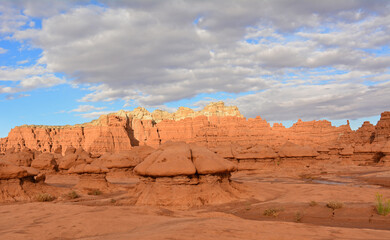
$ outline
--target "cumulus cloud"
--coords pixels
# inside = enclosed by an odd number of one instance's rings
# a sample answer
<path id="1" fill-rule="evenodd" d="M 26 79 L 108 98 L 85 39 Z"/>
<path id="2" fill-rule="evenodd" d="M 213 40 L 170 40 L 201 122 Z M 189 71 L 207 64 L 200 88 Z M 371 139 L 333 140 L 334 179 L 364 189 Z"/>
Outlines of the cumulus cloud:
<path id="1" fill-rule="evenodd" d="M 3 54 L 7 52 L 8 50 L 0 47 L 0 54 Z"/>
<path id="2" fill-rule="evenodd" d="M 0 85 L 2 81 L 9 81 L 18 83 L 14 87 L 4 86 L 0 86 L 0 93 L 14 93 L 18 92 L 27 91 L 39 88 L 46 88 L 65 83 L 67 81 L 64 79 L 56 76 L 52 73 L 50 73 L 42 66 L 32 66 L 28 67 L 20 68 L 0 67 Z"/>
<path id="3" fill-rule="evenodd" d="M 78 108 L 72 110 L 69 112 L 87 112 L 95 110 L 102 110 L 106 108 L 107 107 L 97 107 L 90 105 L 79 105 Z"/>
<path id="4" fill-rule="evenodd" d="M 301 110 L 300 118 L 315 118 L 326 112 L 331 119 L 376 114 L 386 108 L 388 97 L 382 94 L 383 89 L 387 89 L 390 63 L 388 44 L 390 40 L 390 3 L 386 1 L 335 0 L 329 1 L 287 1 L 283 0 L 263 1 L 181 1 L 177 0 L 159 1 L 99 1 L 103 5 L 94 5 L 81 1 L 60 1 L 52 6 L 45 0 L 36 5 L 18 0 L 13 9 L 22 8 L 23 16 L 15 13 L 14 20 L 5 19 L 1 32 L 12 32 L 11 39 L 25 43 L 42 50 L 39 66 L 13 69 L 5 68 L 0 69 L 0 78 L 10 81 L 20 81 L 20 88 L 27 89 L 41 86 L 52 86 L 65 80 L 45 77 L 60 71 L 73 80 L 72 85 L 86 84 L 90 92 L 79 100 L 83 102 L 113 101 L 118 99 L 151 107 L 183 99 L 188 99 L 203 93 L 251 93 L 231 101 L 240 106 L 250 116 L 261 113 L 273 120 L 295 119 Z M 28 24 L 29 16 L 44 16 L 41 28 L 29 27 L 24 29 L 19 26 Z M 373 103 L 371 98 L 376 94 L 384 98 L 377 102 L 376 107 L 369 109 L 363 101 Z M 2 92 L 12 92 L 13 88 L 2 87 Z M 17 23 L 11 30 L 9 21 Z"/>
<path id="5" fill-rule="evenodd" d="M 6 100 L 12 100 L 24 97 L 27 97 L 31 95 L 27 94 L 7 94 L 5 97 Z"/>
<path id="6" fill-rule="evenodd" d="M 112 111 L 97 111 L 93 112 L 86 113 L 80 114 L 77 115 L 80 116 L 84 118 L 91 119 L 95 119 L 99 117 L 104 114 L 108 114 L 114 112 Z"/>
<path id="7" fill-rule="evenodd" d="M 370 116 L 377 115 L 385 109 L 390 109 L 390 97 L 388 93 L 390 90 L 390 83 L 386 82 L 372 86 L 350 83 L 319 85 L 305 85 L 297 87 L 286 87 L 269 89 L 265 91 L 228 100 L 229 104 L 237 105 L 242 113 L 246 116 L 250 117 L 254 117 L 259 115 L 269 121 L 295 120 L 300 118 L 306 120 L 312 120 L 325 118 L 338 119 L 355 119 Z"/>

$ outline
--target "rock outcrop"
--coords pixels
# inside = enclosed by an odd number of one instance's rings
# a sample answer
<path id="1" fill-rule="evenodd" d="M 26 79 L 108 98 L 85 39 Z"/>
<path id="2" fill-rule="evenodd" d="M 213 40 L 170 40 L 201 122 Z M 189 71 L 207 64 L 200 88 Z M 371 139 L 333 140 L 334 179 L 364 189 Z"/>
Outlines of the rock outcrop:
<path id="1" fill-rule="evenodd" d="M 135 190 L 136 198 L 136 204 L 141 205 L 164 205 L 162 206 L 175 205 L 186 206 L 186 207 L 228 202 L 238 197 L 239 191 L 230 180 L 230 173 L 236 169 L 233 163 L 224 159 L 208 149 L 194 144 L 190 145 L 183 142 L 169 142 L 164 144 L 158 149 L 150 155 L 134 169 L 135 173 L 140 176 L 141 181 L 137 186 Z"/>
<path id="2" fill-rule="evenodd" d="M 91 153 L 97 153 L 127 151 L 133 147 L 146 145 L 156 147 L 167 141 L 184 141 L 190 143 L 196 143 L 209 147 L 215 147 L 232 144 L 280 146 L 287 141 L 302 145 L 316 146 L 331 143 L 338 140 L 342 136 L 353 133 L 348 125 L 337 127 L 332 126 L 330 122 L 325 120 L 305 122 L 299 121 L 290 128 L 286 128 L 280 124 L 275 124 L 272 128 L 269 123 L 259 117 L 246 119 L 242 116 L 237 107 L 225 106 L 223 102 L 209 103 L 202 111 L 194 111 L 188 108 L 181 107 L 174 113 L 157 110 L 152 113 L 143 108 L 137 108 L 130 112 L 122 110 L 118 112 L 102 116 L 98 119 L 88 123 L 71 126 L 22 126 L 12 129 L 7 138 L 1 139 L 0 144 L 0 151 L 4 152 L 11 148 L 18 152 L 25 148 L 43 152 L 54 152 L 60 150 L 64 153 L 70 147 L 78 149 L 82 148 Z"/>
<path id="3" fill-rule="evenodd" d="M 38 170 L 30 167 L 19 166 L 14 163 L 3 160 L 0 160 L 0 202 L 28 201 L 32 200 L 34 197 L 34 190 L 38 189 L 42 189 L 47 186 L 42 182 L 45 180 L 45 176 L 41 174 Z"/>
<path id="4" fill-rule="evenodd" d="M 203 110 L 197 111 L 187 108 L 181 107 L 174 113 L 158 110 L 151 113 L 144 108 L 137 108 L 132 111 L 122 111 L 102 116 L 98 119 L 88 123 L 71 126 L 22 126 L 12 129 L 8 137 L 0 140 L 0 158 L 14 163 L 21 166 L 33 166 L 41 170 L 59 169 L 61 172 L 79 164 L 90 164 L 102 155 L 108 160 L 101 164 L 111 169 L 132 168 L 139 159 L 130 164 L 121 153 L 128 152 L 136 147 L 147 146 L 156 148 L 169 141 L 192 143 L 208 147 L 226 159 L 230 160 L 237 165 L 239 169 L 245 169 L 256 168 L 253 164 L 260 161 L 272 161 L 276 159 L 297 160 L 302 157 L 320 160 L 351 160 L 357 164 L 361 164 L 365 161 L 375 162 L 380 151 L 377 146 L 382 147 L 390 138 L 390 112 L 383 112 L 380 120 L 375 126 L 368 122 L 364 122 L 361 128 L 355 131 L 350 130 L 349 122 L 339 127 L 332 126 L 330 122 L 325 120 L 304 122 L 299 120 L 289 128 L 277 123 L 272 126 L 265 120 L 260 117 L 245 119 L 235 106 L 225 106 L 223 102 L 208 104 Z M 286 142 L 307 148 L 311 155 L 293 156 L 284 154 L 283 146 Z M 53 154 L 54 159 L 48 154 L 39 156 L 40 152 Z M 113 154 L 110 158 L 106 153 Z M 277 155 L 275 158 L 273 152 Z"/>

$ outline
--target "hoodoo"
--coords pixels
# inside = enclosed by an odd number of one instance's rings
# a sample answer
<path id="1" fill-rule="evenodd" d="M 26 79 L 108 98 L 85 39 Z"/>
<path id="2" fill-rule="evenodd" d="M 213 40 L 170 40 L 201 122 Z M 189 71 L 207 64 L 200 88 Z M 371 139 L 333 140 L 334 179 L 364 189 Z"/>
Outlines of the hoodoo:
<path id="1" fill-rule="evenodd" d="M 51 191 L 54 189 L 42 182 L 45 180 L 45 175 L 43 175 L 36 169 L 30 167 L 22 166 L 18 166 L 14 163 L 3 160 L 0 159 L 0 202 L 27 201 L 34 199 L 37 192 L 50 190 Z"/>
<path id="2" fill-rule="evenodd" d="M 150 155 L 134 169 L 135 173 L 140 176 L 141 181 L 135 189 L 135 193 L 137 197 L 136 204 L 141 205 L 160 205 L 167 206 L 171 205 L 190 206 L 195 206 L 228 202 L 238 198 L 240 194 L 238 185 L 230 181 L 230 172 L 236 170 L 236 166 L 232 163 L 215 154 L 206 148 L 192 144 L 187 144 L 183 142 L 169 142 L 164 144 L 158 149 Z"/>

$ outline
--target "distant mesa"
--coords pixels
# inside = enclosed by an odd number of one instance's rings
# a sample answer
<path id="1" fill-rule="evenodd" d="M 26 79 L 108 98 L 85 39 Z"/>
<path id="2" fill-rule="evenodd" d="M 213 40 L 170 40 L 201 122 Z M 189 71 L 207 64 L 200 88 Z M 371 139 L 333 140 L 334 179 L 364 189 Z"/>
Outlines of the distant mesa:
<path id="1" fill-rule="evenodd" d="M 25 125 L 12 129 L 7 137 L 0 140 L 0 154 L 12 150 L 18 152 L 27 149 L 42 152 L 60 152 L 64 154 L 69 148 L 82 149 L 91 154 L 99 153 L 128 151 L 137 146 L 149 146 L 155 148 L 168 141 L 182 141 L 188 143 L 194 143 L 211 148 L 230 145 L 259 145 L 271 147 L 280 147 L 288 141 L 293 144 L 309 146 L 314 148 L 325 145 L 331 145 L 335 143 L 346 144 L 358 144 L 362 145 L 366 143 L 383 142 L 387 140 L 389 131 L 390 112 L 382 113 L 381 119 L 375 127 L 366 121 L 358 131 L 351 131 L 349 124 L 336 127 L 326 120 L 304 122 L 300 120 L 287 129 L 279 123 L 272 126 L 265 120 L 260 117 L 245 119 L 236 106 L 227 106 L 222 102 L 212 102 L 198 112 L 189 108 L 181 107 L 174 113 L 158 110 L 151 113 L 144 108 L 140 107 L 130 111 L 121 111 L 101 116 L 96 120 L 87 123 L 70 126 L 49 126 Z M 51 160 L 36 160 L 43 168 Z"/>

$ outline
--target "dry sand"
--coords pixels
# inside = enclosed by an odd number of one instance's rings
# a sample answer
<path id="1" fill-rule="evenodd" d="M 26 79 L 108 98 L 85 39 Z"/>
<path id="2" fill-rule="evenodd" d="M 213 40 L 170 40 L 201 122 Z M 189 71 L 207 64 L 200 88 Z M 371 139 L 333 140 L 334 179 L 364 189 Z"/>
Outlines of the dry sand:
<path id="1" fill-rule="evenodd" d="M 247 191 L 247 197 L 227 204 L 184 209 L 172 207 L 142 206 L 128 205 L 128 189 L 134 188 L 137 181 L 134 177 L 126 179 L 122 176 L 116 182 L 123 187 L 121 191 L 94 196 L 83 195 L 79 198 L 71 200 L 63 198 L 51 202 L 17 203 L 0 205 L 0 239 L 204 239 L 352 239 L 390 239 L 390 215 L 384 216 L 378 215 L 375 210 L 375 193 L 381 193 L 385 197 L 390 198 L 390 190 L 386 185 L 390 177 L 390 169 L 383 167 L 330 166 L 291 167 L 286 166 L 268 167 L 261 170 L 233 173 L 232 180 L 243 186 Z M 48 182 L 69 190 L 76 183 L 75 179 L 58 176 L 48 177 Z M 325 206 L 330 200 L 344 203 L 342 208 L 333 210 Z M 275 210 L 274 216 L 265 216 L 264 211 Z M 115 175 L 109 179 L 115 183 Z"/>

